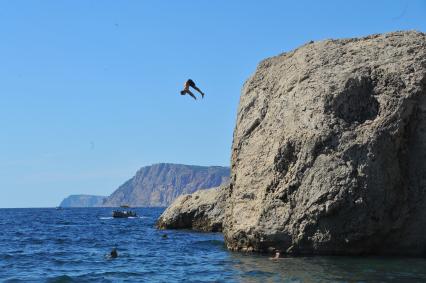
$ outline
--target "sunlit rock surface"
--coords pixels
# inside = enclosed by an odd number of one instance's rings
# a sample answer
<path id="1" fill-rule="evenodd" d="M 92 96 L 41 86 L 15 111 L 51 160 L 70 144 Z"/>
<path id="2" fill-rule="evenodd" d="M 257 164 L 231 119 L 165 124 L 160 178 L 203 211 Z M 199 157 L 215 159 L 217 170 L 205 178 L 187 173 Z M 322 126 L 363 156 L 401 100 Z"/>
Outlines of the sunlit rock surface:
<path id="1" fill-rule="evenodd" d="M 240 100 L 232 148 L 231 185 L 226 199 L 227 205 L 224 226 L 226 245 L 233 250 L 264 251 L 276 249 L 289 253 L 316 254 L 404 254 L 417 255 L 426 254 L 426 34 L 415 32 L 396 32 L 360 38 L 311 42 L 293 51 L 267 59 L 260 63 L 254 75 L 245 83 Z"/>

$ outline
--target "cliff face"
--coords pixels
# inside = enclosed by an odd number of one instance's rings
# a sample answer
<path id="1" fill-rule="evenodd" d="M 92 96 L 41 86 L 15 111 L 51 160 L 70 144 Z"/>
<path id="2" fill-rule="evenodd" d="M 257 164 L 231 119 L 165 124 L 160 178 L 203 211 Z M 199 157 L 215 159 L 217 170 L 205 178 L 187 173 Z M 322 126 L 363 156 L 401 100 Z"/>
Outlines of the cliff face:
<path id="1" fill-rule="evenodd" d="M 231 184 L 228 193 L 224 230 L 226 244 L 230 249 L 262 251 L 278 249 L 292 253 L 327 254 L 426 254 L 426 35 L 418 32 L 396 32 L 357 39 L 329 40 L 307 44 L 291 52 L 267 59 L 260 63 L 255 73 L 245 84 L 241 96 L 232 148 Z"/>
<path id="2" fill-rule="evenodd" d="M 60 207 L 98 207 L 102 206 L 103 202 L 106 197 L 104 196 L 84 195 L 70 195 L 70 196 L 66 198 L 61 202 Z"/>
<path id="3" fill-rule="evenodd" d="M 194 192 L 199 189 L 217 187 L 229 179 L 230 170 L 228 167 L 212 166 L 211 167 L 171 164 L 162 163 L 141 168 L 134 177 L 127 181 L 105 200 L 103 206 L 119 206 L 123 204 L 134 206 L 167 206 L 177 197 L 182 194 L 189 194 Z"/>
<path id="4" fill-rule="evenodd" d="M 192 194 L 184 195 L 179 196 L 167 209 L 160 217 L 157 223 L 157 227 L 161 229 L 189 229 L 212 232 L 218 232 L 222 231 L 226 194 L 229 188 L 229 184 L 225 184 L 220 187 L 197 191 Z"/>

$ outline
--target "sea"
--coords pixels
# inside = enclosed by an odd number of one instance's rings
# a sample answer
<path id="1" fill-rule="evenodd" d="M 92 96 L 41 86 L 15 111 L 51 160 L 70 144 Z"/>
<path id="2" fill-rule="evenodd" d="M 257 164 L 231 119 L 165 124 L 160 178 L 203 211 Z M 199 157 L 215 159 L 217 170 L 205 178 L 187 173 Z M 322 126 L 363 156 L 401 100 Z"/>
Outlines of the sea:
<path id="1" fill-rule="evenodd" d="M 222 234 L 218 233 L 204 233 L 185 230 L 156 230 L 155 222 L 164 209 L 160 208 L 135 208 L 138 217 L 126 219 L 115 219 L 111 217 L 112 209 L 106 208 L 72 208 L 60 209 L 50 208 L 38 209 L 0 209 L 0 282 L 7 282 L 293 282 L 426 282 L 426 258 L 380 257 L 328 257 L 320 256 L 283 258 L 279 260 L 272 260 L 266 255 L 231 252 L 226 249 Z M 113 248 L 117 249 L 118 257 L 113 259 L 108 256 Z"/>

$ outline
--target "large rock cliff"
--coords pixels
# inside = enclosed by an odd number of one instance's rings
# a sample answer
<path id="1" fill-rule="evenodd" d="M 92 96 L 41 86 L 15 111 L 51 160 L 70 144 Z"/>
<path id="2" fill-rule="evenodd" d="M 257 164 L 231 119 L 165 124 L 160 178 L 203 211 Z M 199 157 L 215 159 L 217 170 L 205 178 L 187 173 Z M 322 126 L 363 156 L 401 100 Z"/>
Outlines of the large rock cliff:
<path id="1" fill-rule="evenodd" d="M 217 166 L 199 166 L 162 163 L 141 168 L 133 177 L 122 185 L 105 200 L 103 204 L 105 206 L 114 207 L 122 205 L 141 206 L 167 206 L 177 197 L 182 194 L 189 194 L 194 192 L 199 189 L 216 187 L 229 180 L 230 168 Z"/>
<path id="2" fill-rule="evenodd" d="M 264 60 L 244 86 L 238 111 L 232 149 L 231 185 L 228 194 L 224 230 L 226 244 L 230 249 L 262 251 L 277 249 L 291 253 L 328 254 L 426 254 L 426 35 L 418 32 L 396 32 L 356 39 L 328 40 L 307 44 L 293 51 Z"/>

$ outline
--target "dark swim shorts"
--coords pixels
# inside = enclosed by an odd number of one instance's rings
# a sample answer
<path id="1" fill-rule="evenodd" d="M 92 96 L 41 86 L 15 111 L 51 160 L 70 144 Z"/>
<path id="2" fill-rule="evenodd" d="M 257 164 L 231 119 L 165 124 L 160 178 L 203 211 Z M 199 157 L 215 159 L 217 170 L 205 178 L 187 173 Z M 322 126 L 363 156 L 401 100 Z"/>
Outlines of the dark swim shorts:
<path id="1" fill-rule="evenodd" d="M 189 78 L 187 82 L 189 86 L 194 87 L 195 85 L 194 81 L 190 79 Z"/>

